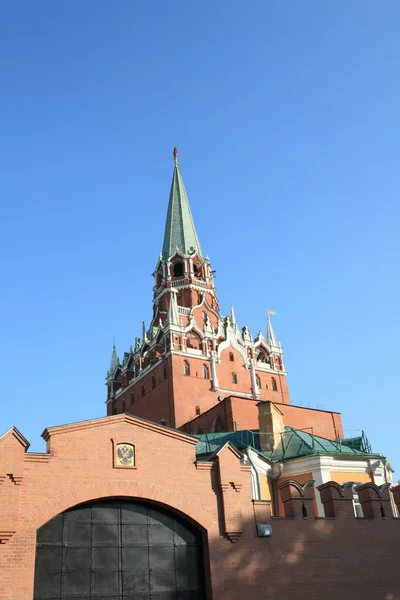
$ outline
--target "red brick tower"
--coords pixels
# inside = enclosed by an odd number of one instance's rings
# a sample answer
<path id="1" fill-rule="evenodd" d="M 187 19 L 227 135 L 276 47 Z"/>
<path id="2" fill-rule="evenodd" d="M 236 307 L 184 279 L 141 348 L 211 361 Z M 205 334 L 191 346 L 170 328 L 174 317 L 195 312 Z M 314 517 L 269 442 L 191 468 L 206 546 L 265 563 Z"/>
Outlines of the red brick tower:
<path id="1" fill-rule="evenodd" d="M 107 415 L 126 412 L 176 428 L 182 428 L 189 431 L 229 429 L 258 426 L 256 401 L 269 399 L 280 404 L 289 404 L 282 348 L 273 331 L 269 315 L 266 339 L 260 331 L 254 340 L 247 326 L 239 330 L 232 306 L 229 316 L 221 316 L 214 283 L 214 275 L 208 257 L 203 255 L 196 232 L 177 157 L 178 150 L 174 149 L 174 170 L 168 208 L 163 247 L 154 272 L 153 318 L 148 330 L 143 323 L 142 335 L 120 363 L 114 346 L 108 378 Z M 236 399 L 236 410 L 227 407 L 226 398 Z"/>

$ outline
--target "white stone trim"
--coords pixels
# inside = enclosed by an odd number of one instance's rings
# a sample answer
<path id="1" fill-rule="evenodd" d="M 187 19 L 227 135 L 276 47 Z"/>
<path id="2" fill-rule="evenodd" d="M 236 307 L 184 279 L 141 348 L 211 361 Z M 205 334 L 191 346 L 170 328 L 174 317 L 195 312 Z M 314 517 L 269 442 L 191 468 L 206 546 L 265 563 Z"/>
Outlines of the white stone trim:
<path id="1" fill-rule="evenodd" d="M 249 364 L 249 360 L 245 348 L 238 343 L 237 338 L 234 331 L 232 327 L 228 324 L 226 328 L 226 335 L 225 340 L 219 343 L 217 347 L 217 352 L 218 360 L 221 360 L 221 355 L 222 351 L 231 347 L 237 351 L 241 356 L 243 360 L 243 363 L 247 368 Z"/>

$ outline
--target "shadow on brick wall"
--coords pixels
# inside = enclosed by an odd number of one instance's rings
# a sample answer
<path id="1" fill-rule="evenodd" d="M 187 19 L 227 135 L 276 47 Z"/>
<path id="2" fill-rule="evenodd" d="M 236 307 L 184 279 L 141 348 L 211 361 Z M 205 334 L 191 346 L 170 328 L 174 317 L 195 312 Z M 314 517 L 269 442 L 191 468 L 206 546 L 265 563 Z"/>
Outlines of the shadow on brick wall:
<path id="1" fill-rule="evenodd" d="M 342 507 L 342 497 L 333 500 L 332 506 L 336 507 L 337 515 L 327 518 L 317 518 L 309 512 L 307 517 L 303 516 L 302 505 L 298 510 L 294 507 L 295 516 L 290 517 L 274 518 L 270 515 L 268 503 L 254 502 L 254 518 L 242 520 L 238 529 L 235 543 L 228 536 L 210 539 L 210 552 L 213 565 L 213 600 L 261 600 L 400 600 L 400 519 L 394 518 L 391 513 L 383 516 L 380 505 L 374 516 L 356 519 L 352 510 L 347 512 Z M 264 523 L 272 527 L 271 537 L 257 537 L 257 526 Z M 377 489 L 364 486 L 366 495 L 373 496 Z M 331 502 L 329 489 L 323 500 Z M 332 494 L 341 495 L 334 488 Z"/>

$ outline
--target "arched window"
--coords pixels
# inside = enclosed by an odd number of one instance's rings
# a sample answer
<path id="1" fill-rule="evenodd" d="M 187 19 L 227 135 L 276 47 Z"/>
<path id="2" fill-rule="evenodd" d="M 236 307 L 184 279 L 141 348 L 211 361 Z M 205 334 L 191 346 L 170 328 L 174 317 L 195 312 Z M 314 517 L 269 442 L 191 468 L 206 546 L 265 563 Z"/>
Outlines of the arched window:
<path id="1" fill-rule="evenodd" d="M 232 363 L 234 360 L 234 354 L 231 352 L 229 352 L 229 359 Z"/>
<path id="2" fill-rule="evenodd" d="M 261 389 L 261 383 L 260 379 L 258 375 L 255 376 L 256 380 L 256 383 L 259 389 L 260 387 Z"/>
<path id="3" fill-rule="evenodd" d="M 176 277 L 183 277 L 184 273 L 184 267 L 183 262 L 179 261 L 179 262 L 174 263 L 173 268 L 173 276 Z"/>
<path id="4" fill-rule="evenodd" d="M 274 377 L 271 378 L 272 389 L 273 391 L 277 391 L 277 385 L 276 381 Z"/>
<path id="5" fill-rule="evenodd" d="M 190 366 L 188 361 L 184 361 L 184 375 L 186 376 L 190 376 Z"/>
<path id="6" fill-rule="evenodd" d="M 193 271 L 196 276 L 198 275 L 199 270 L 197 265 L 195 263 L 193 266 Z"/>
<path id="7" fill-rule="evenodd" d="M 201 342 L 200 337 L 193 331 L 191 331 L 187 333 L 187 347 L 193 349 L 201 349 Z"/>
<path id="8" fill-rule="evenodd" d="M 232 372 L 232 382 L 233 384 L 237 384 L 237 376 L 235 372 Z"/>
<path id="9" fill-rule="evenodd" d="M 203 378 L 205 379 L 209 379 L 209 370 L 207 365 L 203 365 Z"/>

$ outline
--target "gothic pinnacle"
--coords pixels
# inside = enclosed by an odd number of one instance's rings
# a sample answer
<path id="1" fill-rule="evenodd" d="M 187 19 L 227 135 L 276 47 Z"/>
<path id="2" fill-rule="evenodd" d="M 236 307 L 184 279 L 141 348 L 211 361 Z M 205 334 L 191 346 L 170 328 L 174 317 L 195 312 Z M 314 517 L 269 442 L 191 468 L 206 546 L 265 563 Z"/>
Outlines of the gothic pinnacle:
<path id="1" fill-rule="evenodd" d="M 278 346 L 278 344 L 272 325 L 270 317 L 271 314 L 275 314 L 275 312 L 273 311 L 267 311 L 267 342 L 269 346 Z"/>
<path id="2" fill-rule="evenodd" d="M 119 364 L 119 361 L 120 363 L 116 350 L 115 342 L 113 345 L 112 355 L 110 365 L 109 373 L 113 373 L 115 369 Z"/>

